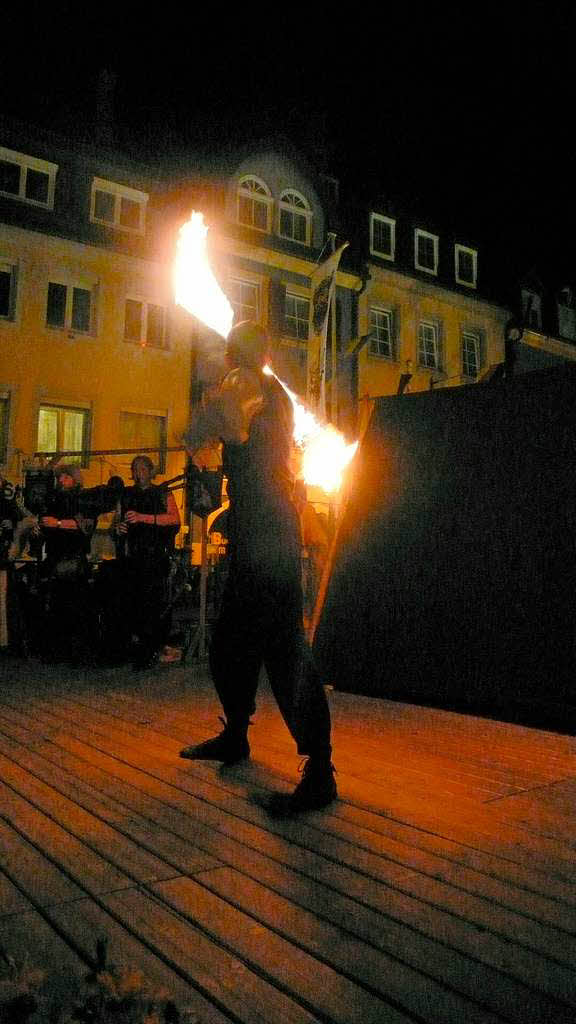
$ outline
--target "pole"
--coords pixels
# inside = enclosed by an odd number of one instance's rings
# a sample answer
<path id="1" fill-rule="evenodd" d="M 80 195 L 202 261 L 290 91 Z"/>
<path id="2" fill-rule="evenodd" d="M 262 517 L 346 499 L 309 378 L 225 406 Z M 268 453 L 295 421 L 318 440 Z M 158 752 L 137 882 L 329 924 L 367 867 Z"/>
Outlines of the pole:
<path id="1" fill-rule="evenodd" d="M 207 542 L 208 535 L 207 524 L 207 518 L 203 517 L 201 521 L 201 561 L 200 594 L 199 629 L 198 638 L 198 660 L 204 660 L 206 656 L 206 628 L 207 606 L 207 581 L 208 575 Z"/>

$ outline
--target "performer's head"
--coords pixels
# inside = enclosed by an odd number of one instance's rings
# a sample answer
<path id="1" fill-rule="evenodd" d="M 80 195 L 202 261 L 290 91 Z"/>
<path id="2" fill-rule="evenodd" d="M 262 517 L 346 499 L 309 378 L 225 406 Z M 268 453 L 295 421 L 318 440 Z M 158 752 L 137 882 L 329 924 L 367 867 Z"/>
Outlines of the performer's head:
<path id="1" fill-rule="evenodd" d="M 137 487 L 145 488 L 149 486 L 155 474 L 154 465 L 149 456 L 145 455 L 138 455 L 132 460 L 131 467 L 131 473 L 132 477 Z"/>
<path id="2" fill-rule="evenodd" d="M 269 338 L 264 328 L 255 321 L 242 321 L 234 326 L 228 336 L 226 346 L 226 355 L 229 365 L 234 368 L 240 366 L 260 371 L 267 361 L 269 353 Z"/>

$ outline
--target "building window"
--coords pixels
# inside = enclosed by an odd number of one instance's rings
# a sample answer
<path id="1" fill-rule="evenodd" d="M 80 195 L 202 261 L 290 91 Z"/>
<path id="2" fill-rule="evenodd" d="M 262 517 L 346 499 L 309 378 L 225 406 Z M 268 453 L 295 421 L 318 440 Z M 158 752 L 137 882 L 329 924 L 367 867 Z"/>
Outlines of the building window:
<path id="1" fill-rule="evenodd" d="M 438 268 L 438 249 L 439 237 L 420 229 L 415 229 L 415 268 L 431 274 L 437 274 Z"/>
<path id="2" fill-rule="evenodd" d="M 370 309 L 370 346 L 369 350 L 372 355 L 382 356 L 390 359 L 394 358 L 394 320 L 392 311 L 374 307 Z"/>
<path id="3" fill-rule="evenodd" d="M 7 459 L 8 436 L 10 404 L 8 394 L 0 395 L 0 464 L 5 463 Z"/>
<path id="4" fill-rule="evenodd" d="M 139 300 L 127 299 L 125 306 L 124 340 L 131 343 L 138 344 L 142 347 L 151 347 L 163 349 L 167 347 L 166 330 L 166 309 L 160 305 Z"/>
<path id="5" fill-rule="evenodd" d="M 10 263 L 0 260 L 0 319 L 11 320 L 15 320 L 16 302 L 16 267 Z"/>
<path id="6" fill-rule="evenodd" d="M 50 281 L 48 285 L 48 289 L 46 313 L 46 322 L 47 326 L 85 333 L 91 333 L 93 326 L 93 294 L 90 288 L 59 282 Z"/>
<path id="7" fill-rule="evenodd" d="M 229 288 L 228 297 L 234 309 L 234 324 L 246 320 L 259 320 L 259 287 L 256 283 L 235 279 L 229 281 Z"/>
<path id="8" fill-rule="evenodd" d="M 307 200 L 299 193 L 294 190 L 286 190 L 280 195 L 279 210 L 279 233 L 280 237 L 310 246 L 311 222 L 312 214 Z"/>
<path id="9" fill-rule="evenodd" d="M 53 454 L 59 452 L 78 452 L 72 456 L 66 456 L 66 461 L 82 463 L 85 467 L 88 463 L 88 457 L 79 453 L 87 451 L 89 446 L 89 413 L 87 409 L 50 405 L 41 405 L 39 410 L 37 444 L 37 451 Z"/>
<path id="10" fill-rule="evenodd" d="M 145 449 L 156 465 L 158 472 L 163 473 L 166 465 L 166 417 L 162 415 L 126 411 L 120 413 L 120 447 L 135 453 L 140 449 Z"/>
<path id="11" fill-rule="evenodd" d="M 420 367 L 432 369 L 440 369 L 439 340 L 439 328 L 438 324 L 428 321 L 424 321 L 419 323 L 418 344 L 418 362 Z"/>
<path id="12" fill-rule="evenodd" d="M 145 230 L 145 219 L 148 195 L 142 192 L 123 185 L 94 177 L 92 185 L 90 219 L 93 223 L 104 224 L 129 233 L 143 234 Z"/>
<path id="13" fill-rule="evenodd" d="M 462 285 L 475 288 L 477 279 L 477 251 L 473 249 L 457 244 L 455 246 L 455 276 L 456 282 Z"/>
<path id="14" fill-rule="evenodd" d="M 383 259 L 394 260 L 395 256 L 395 220 L 376 213 L 371 213 L 370 218 L 370 253 Z"/>
<path id="15" fill-rule="evenodd" d="M 481 365 L 481 337 L 479 333 L 474 331 L 464 331 L 462 334 L 462 371 L 463 375 L 471 378 L 477 378 Z"/>
<path id="16" fill-rule="evenodd" d="M 17 152 L 0 147 L 0 194 L 34 205 L 53 210 L 56 174 L 58 169 L 58 165 Z"/>
<path id="17" fill-rule="evenodd" d="M 265 232 L 270 232 L 270 226 L 272 199 L 270 191 L 263 181 L 253 176 L 246 176 L 239 181 L 237 200 L 238 223 L 244 226 L 256 229 Z"/>
<path id="18" fill-rule="evenodd" d="M 309 299 L 304 297 L 286 292 L 285 307 L 284 329 L 286 334 L 294 339 L 303 340 L 308 340 L 309 334 L 309 325 L 310 303 Z"/>
<path id="19" fill-rule="evenodd" d="M 525 324 L 528 328 L 536 331 L 540 330 L 542 325 L 541 312 L 541 296 L 536 292 L 522 289 L 522 305 L 523 317 Z"/>

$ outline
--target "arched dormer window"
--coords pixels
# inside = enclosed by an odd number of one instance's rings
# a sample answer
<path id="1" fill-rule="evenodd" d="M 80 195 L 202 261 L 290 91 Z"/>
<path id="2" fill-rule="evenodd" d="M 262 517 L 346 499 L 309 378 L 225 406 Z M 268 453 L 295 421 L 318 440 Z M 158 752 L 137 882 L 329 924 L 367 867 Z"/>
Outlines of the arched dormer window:
<path id="1" fill-rule="evenodd" d="M 262 180 L 251 175 L 241 178 L 238 185 L 237 206 L 238 224 L 269 233 L 270 229 L 272 198 L 269 188 Z"/>
<path id="2" fill-rule="evenodd" d="M 312 213 L 308 202 L 302 194 L 293 189 L 287 189 L 282 192 L 279 203 L 278 232 L 280 237 L 306 245 L 310 245 Z"/>

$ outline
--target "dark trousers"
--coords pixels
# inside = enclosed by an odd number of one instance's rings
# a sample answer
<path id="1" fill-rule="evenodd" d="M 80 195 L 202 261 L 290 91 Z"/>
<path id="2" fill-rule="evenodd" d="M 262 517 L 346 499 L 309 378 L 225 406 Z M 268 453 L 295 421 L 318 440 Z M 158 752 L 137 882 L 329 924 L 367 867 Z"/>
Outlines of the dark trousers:
<path id="1" fill-rule="evenodd" d="M 213 680 L 228 723 L 234 728 L 245 729 L 256 708 L 256 695 L 261 667 L 265 667 L 275 699 L 300 754 L 330 758 L 330 714 L 324 689 L 312 660 L 312 656 L 303 631 L 299 546 L 295 558 L 286 558 L 282 548 L 271 546 L 264 566 L 261 561 L 257 568 L 232 562 L 223 595 L 219 617 L 213 634 L 210 652 L 210 664 Z"/>

